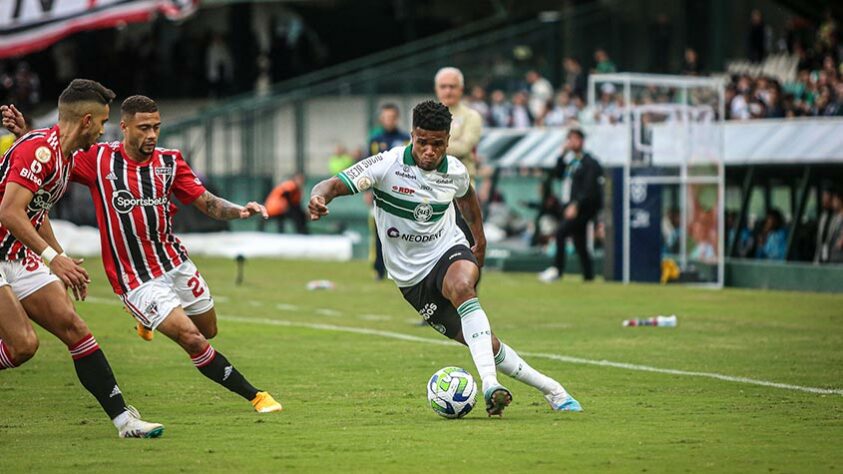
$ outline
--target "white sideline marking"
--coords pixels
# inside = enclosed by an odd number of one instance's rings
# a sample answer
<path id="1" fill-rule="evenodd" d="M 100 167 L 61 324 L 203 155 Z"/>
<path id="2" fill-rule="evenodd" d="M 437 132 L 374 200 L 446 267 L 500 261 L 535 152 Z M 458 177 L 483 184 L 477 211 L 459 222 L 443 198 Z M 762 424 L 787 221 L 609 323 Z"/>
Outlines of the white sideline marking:
<path id="1" fill-rule="evenodd" d="M 385 321 L 392 320 L 391 316 L 384 315 L 370 314 L 362 314 L 358 316 L 358 319 L 370 321 Z"/>
<path id="2" fill-rule="evenodd" d="M 622 369 L 686 376 L 710 378 L 729 382 L 742 383 L 819 394 L 830 394 L 843 395 L 843 389 L 831 389 L 794 385 L 715 373 L 700 372 L 661 368 L 649 366 L 600 360 L 594 360 L 554 354 L 525 352 L 520 353 L 529 357 L 542 358 L 564 362 L 617 368 Z M 440 345 L 461 345 L 450 340 L 444 339 L 433 339 L 388 331 L 324 324 L 305 323 L 281 320 L 232 316 L 220 316 L 219 319 L 235 322 L 326 330 L 377 336 L 394 339 Z"/>
<path id="3" fill-rule="evenodd" d="M 298 311 L 299 307 L 295 305 L 289 304 L 276 304 L 276 308 L 283 311 Z"/>
<path id="4" fill-rule="evenodd" d="M 340 312 L 332 309 L 322 308 L 316 308 L 318 309 L 314 309 L 315 313 L 326 316 L 340 316 L 343 314 Z"/>
<path id="5" fill-rule="evenodd" d="M 616 368 L 630 370 L 685 376 L 710 378 L 723 381 L 747 384 L 827 395 L 843 395 L 843 389 L 830 389 L 795 385 L 715 373 L 668 369 L 642 365 L 602 360 L 596 360 L 553 354 L 525 352 L 520 353 L 525 356 L 548 359 L 563 362 Z M 461 345 L 450 340 L 444 339 L 433 339 L 394 332 L 363 328 L 348 327 L 329 324 L 307 323 L 261 318 L 250 318 L 235 316 L 218 316 L 219 319 L 235 322 L 325 330 L 377 336 L 406 341 L 440 345 Z M 94 297 L 87 297 L 88 302 L 93 303 L 122 306 L 118 299 Z M 293 305 L 277 305 L 276 307 L 286 306 L 290 309 L 299 309 Z"/>

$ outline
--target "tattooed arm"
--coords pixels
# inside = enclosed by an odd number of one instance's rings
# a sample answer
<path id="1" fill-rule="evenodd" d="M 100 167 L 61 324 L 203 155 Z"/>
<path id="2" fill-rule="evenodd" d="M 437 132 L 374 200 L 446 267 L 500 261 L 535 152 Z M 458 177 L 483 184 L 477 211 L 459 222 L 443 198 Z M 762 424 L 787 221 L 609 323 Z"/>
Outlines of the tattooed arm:
<path id="1" fill-rule="evenodd" d="M 243 206 L 238 205 L 214 195 L 208 191 L 206 191 L 194 201 L 193 205 L 206 215 L 212 218 L 219 220 L 246 219 L 254 215 L 259 214 L 265 219 L 269 217 L 264 206 L 255 202 L 250 202 Z"/>

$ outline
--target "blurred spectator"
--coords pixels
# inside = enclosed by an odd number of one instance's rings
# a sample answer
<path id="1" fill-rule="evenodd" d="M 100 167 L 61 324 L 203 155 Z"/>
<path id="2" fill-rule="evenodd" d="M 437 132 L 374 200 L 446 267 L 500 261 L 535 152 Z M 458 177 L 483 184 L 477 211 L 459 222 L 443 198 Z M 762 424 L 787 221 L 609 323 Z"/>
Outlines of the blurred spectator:
<path id="1" fill-rule="evenodd" d="M 472 88 L 471 95 L 467 102 L 468 107 L 478 112 L 482 118 L 484 124 L 491 125 L 491 111 L 489 106 L 486 102 L 486 92 L 484 88 L 480 86 L 475 86 Z"/>
<path id="2" fill-rule="evenodd" d="M 335 148 L 334 154 L 329 157 L 328 162 L 329 174 L 335 175 L 353 165 L 355 161 L 351 155 L 348 152 L 347 148 L 343 144 L 338 144 Z"/>
<path id="3" fill-rule="evenodd" d="M 594 51 L 594 57 L 595 65 L 594 72 L 599 73 L 612 73 L 616 72 L 616 67 L 614 63 L 610 58 L 604 49 L 601 48 Z"/>
<path id="4" fill-rule="evenodd" d="M 529 86 L 529 110 L 533 117 L 541 117 L 546 113 L 546 109 L 548 102 L 552 101 L 554 92 L 552 85 L 547 79 L 543 77 L 535 70 L 530 70 L 526 75 L 525 79 Z"/>
<path id="5" fill-rule="evenodd" d="M 491 95 L 490 120 L 490 125 L 493 127 L 507 127 L 511 126 L 511 104 L 506 100 L 506 96 L 502 90 L 494 90 Z"/>
<path id="6" fill-rule="evenodd" d="M 307 216 L 302 205 L 302 192 L 305 181 L 304 175 L 298 172 L 290 179 L 281 183 L 274 188 L 265 199 L 265 206 L 270 217 L 278 222 L 278 232 L 282 234 L 285 230 L 285 222 L 288 218 L 293 222 L 296 234 L 308 234 L 307 221 Z M 263 232 L 266 221 L 261 218 L 259 226 Z"/>
<path id="7" fill-rule="evenodd" d="M 787 238 L 788 234 L 782 213 L 778 209 L 772 208 L 767 213 L 761 227 L 760 231 L 755 239 L 757 243 L 755 257 L 759 259 L 776 260 L 785 260 L 787 256 Z"/>
<path id="8" fill-rule="evenodd" d="M 478 112 L 470 108 L 462 102 L 462 98 L 464 90 L 464 76 L 459 69 L 452 67 L 446 67 L 438 70 L 434 78 L 434 87 L 437 99 L 448 108 L 452 116 L 449 142 L 448 140 L 447 154 L 456 157 L 466 168 L 472 181 L 476 177 L 477 167 L 476 147 L 481 138 L 483 123 L 482 118 Z M 470 228 L 457 208 L 455 215 L 456 223 L 465 235 L 470 247 L 474 245 L 474 238 Z"/>
<path id="9" fill-rule="evenodd" d="M 577 106 L 573 103 L 568 92 L 563 91 L 557 94 L 555 103 L 542 120 L 542 125 L 550 127 L 567 125 L 576 120 L 578 112 Z"/>
<path id="10" fill-rule="evenodd" d="M 757 9 L 751 11 L 750 20 L 750 25 L 747 38 L 747 43 L 748 59 L 752 62 L 759 62 L 764 59 L 766 52 L 766 28 L 761 11 Z"/>
<path id="11" fill-rule="evenodd" d="M 579 62 L 575 59 L 571 57 L 566 57 L 563 62 L 563 66 L 565 71 L 565 82 L 564 87 L 570 94 L 584 96 L 586 92 L 587 82 L 587 78 L 583 71 Z"/>
<path id="12" fill-rule="evenodd" d="M 672 254 L 678 254 L 680 249 L 679 243 L 681 236 L 680 232 L 681 226 L 681 217 L 679 209 L 675 207 L 673 207 L 662 217 L 661 228 L 663 243 L 663 253 Z"/>
<path id="13" fill-rule="evenodd" d="M 25 112 L 32 109 L 40 101 L 40 80 L 37 74 L 33 72 L 27 62 L 22 61 L 17 64 L 14 75 L 12 77 L 12 86 L 9 92 L 9 100 L 17 106 L 19 110 Z"/>
<path id="14" fill-rule="evenodd" d="M 513 96 L 512 106 L 510 112 L 511 117 L 509 121 L 511 128 L 527 128 L 533 125 L 534 118 L 529 109 L 527 102 L 527 93 L 520 91 Z"/>
<path id="15" fill-rule="evenodd" d="M 829 263 L 843 263 L 843 190 L 839 187 L 833 192 L 832 199 L 832 206 L 833 215 L 829 232 L 828 245 Z"/>
<path id="16" fill-rule="evenodd" d="M 611 83 L 603 83 L 600 88 L 600 98 L 595 111 L 595 120 L 601 123 L 612 124 L 619 122 L 622 116 L 623 111 L 619 104 L 620 97 L 616 97 L 616 87 Z"/>
<path id="17" fill-rule="evenodd" d="M 702 69 L 699 62 L 699 58 L 697 53 L 695 49 L 691 48 L 686 48 L 684 54 L 684 58 L 681 73 L 684 75 L 697 76 L 702 73 Z"/>
<path id="18" fill-rule="evenodd" d="M 839 40 L 839 33 L 837 23 L 830 8 L 824 12 L 824 18 L 817 32 L 817 46 L 820 51 L 825 52 L 836 52 L 833 50 L 837 47 L 837 43 Z"/>
<path id="19" fill-rule="evenodd" d="M 670 51 L 672 35 L 672 29 L 669 18 L 665 13 L 660 13 L 656 18 L 654 23 L 650 24 L 650 71 L 657 73 L 667 73 L 670 69 Z"/>
<path id="20" fill-rule="evenodd" d="M 410 140 L 410 134 L 398 127 L 400 116 L 400 111 L 398 106 L 392 103 L 388 103 L 381 106 L 379 116 L 380 128 L 369 140 L 368 154 L 373 155 L 387 151 L 395 147 L 406 145 Z"/>
<path id="21" fill-rule="evenodd" d="M 233 71 L 234 65 L 232 56 L 223 36 L 218 33 L 214 33 L 206 52 L 206 58 L 207 72 L 206 76 L 212 97 L 221 97 L 229 93 L 233 84 Z"/>
<path id="22" fill-rule="evenodd" d="M 466 167 L 472 179 L 476 174 L 476 163 L 475 148 L 481 137 L 483 121 L 479 113 L 472 109 L 462 102 L 464 87 L 464 76 L 459 69 L 452 67 L 446 67 L 437 71 L 434 80 L 435 92 L 438 100 L 449 108 L 452 115 L 452 121 L 447 153 L 459 159 Z M 473 242 L 468 232 L 469 242 Z"/>
<path id="23" fill-rule="evenodd" d="M 398 146 L 406 145 L 410 140 L 410 134 L 398 127 L 400 120 L 400 111 L 397 105 L 390 103 L 381 106 L 379 117 L 380 130 L 370 138 L 368 153 L 372 155 L 384 152 Z M 386 276 L 386 270 L 383 256 L 382 243 L 378 234 L 373 212 L 373 199 L 370 192 L 366 194 L 366 199 L 370 209 L 369 217 L 370 239 L 370 259 L 378 280 L 383 280 Z"/>
<path id="24" fill-rule="evenodd" d="M 751 230 L 746 226 L 739 228 L 739 219 L 738 212 L 733 210 L 728 210 L 726 213 L 725 226 L 727 235 L 725 240 L 727 247 L 726 251 L 730 253 L 735 239 L 738 239 L 736 257 L 745 258 L 751 256 L 754 242 Z"/>
<path id="25" fill-rule="evenodd" d="M 0 157 L 6 153 L 11 147 L 14 143 L 16 139 L 14 135 L 5 131 L 5 129 L 0 132 Z"/>
<path id="26" fill-rule="evenodd" d="M 821 197 L 819 205 L 819 211 L 816 240 L 816 248 L 814 258 L 814 263 L 827 263 L 830 258 L 830 249 L 831 225 L 836 213 L 833 205 L 834 191 L 829 184 L 825 183 L 821 192 Z"/>

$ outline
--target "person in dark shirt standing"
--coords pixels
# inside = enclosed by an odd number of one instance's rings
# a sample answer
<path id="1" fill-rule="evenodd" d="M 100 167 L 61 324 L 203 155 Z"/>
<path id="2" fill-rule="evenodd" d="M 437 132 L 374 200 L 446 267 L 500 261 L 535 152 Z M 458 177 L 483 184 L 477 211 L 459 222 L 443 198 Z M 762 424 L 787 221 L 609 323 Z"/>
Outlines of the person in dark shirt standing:
<path id="1" fill-rule="evenodd" d="M 369 154 L 374 155 L 387 151 L 397 146 L 404 146 L 410 141 L 410 134 L 398 127 L 400 114 L 398 106 L 392 103 L 387 103 L 380 107 L 379 121 L 381 126 L 379 130 L 371 136 L 369 146 Z"/>
<path id="2" fill-rule="evenodd" d="M 565 241 L 569 236 L 573 238 L 575 247 L 580 259 L 584 280 L 589 281 L 594 279 L 593 263 L 586 244 L 587 223 L 596 217 L 603 204 L 603 195 L 602 191 L 603 175 L 602 167 L 594 157 L 583 149 L 585 136 L 581 129 L 571 129 L 568 134 L 566 143 L 550 178 L 562 180 L 562 200 L 555 210 L 559 218 L 559 226 L 556 233 L 556 254 L 553 266 L 539 274 L 539 279 L 547 283 L 560 279 L 564 273 L 566 256 Z"/>
<path id="3" fill-rule="evenodd" d="M 385 152 L 397 146 L 405 146 L 410 140 L 410 134 L 398 127 L 400 115 L 399 107 L 392 103 L 387 103 L 380 107 L 379 121 L 381 126 L 379 130 L 370 137 L 369 148 L 369 154 L 374 155 Z M 370 214 L 369 225 L 372 237 L 372 243 L 370 252 L 377 279 L 382 280 L 387 276 L 382 251 L 382 244 L 376 230 L 374 218 Z"/>

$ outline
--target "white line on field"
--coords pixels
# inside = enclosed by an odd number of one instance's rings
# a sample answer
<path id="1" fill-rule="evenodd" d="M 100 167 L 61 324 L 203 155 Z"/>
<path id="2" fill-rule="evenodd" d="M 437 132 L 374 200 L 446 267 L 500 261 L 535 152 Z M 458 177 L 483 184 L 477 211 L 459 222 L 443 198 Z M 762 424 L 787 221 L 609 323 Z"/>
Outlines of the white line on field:
<path id="1" fill-rule="evenodd" d="M 563 362 L 616 368 L 630 370 L 685 376 L 710 378 L 730 382 L 740 383 L 820 394 L 833 395 L 843 395 L 843 389 L 832 389 L 802 386 L 715 373 L 668 369 L 642 365 L 602 360 L 594 360 L 555 354 L 520 352 L 524 356 L 548 359 Z M 434 339 L 395 332 L 335 325 L 330 324 L 308 323 L 262 318 L 251 318 L 235 316 L 218 316 L 218 319 L 236 322 L 291 327 L 295 327 L 369 335 L 413 342 L 440 345 L 459 345 L 458 343 L 445 339 Z M 121 306 L 119 299 L 92 297 L 87 298 L 88 302 L 92 303 Z M 282 309 L 297 310 L 298 306 L 278 304 L 277 308 Z"/>
<path id="2" fill-rule="evenodd" d="M 299 307 L 295 305 L 289 304 L 276 304 L 276 308 L 280 310 L 287 311 L 298 311 Z"/>
<path id="3" fill-rule="evenodd" d="M 392 320 L 392 317 L 387 315 L 367 314 L 358 315 L 358 319 L 370 321 L 385 321 Z"/>
<path id="4" fill-rule="evenodd" d="M 601 366 L 630 370 L 686 376 L 710 378 L 730 382 L 741 383 L 820 394 L 830 394 L 843 395 L 843 389 L 830 389 L 795 385 L 715 373 L 689 371 L 663 368 L 602 360 L 596 360 L 553 354 L 525 352 L 520 352 L 524 356 L 547 359 L 570 363 Z M 305 323 L 290 321 L 260 318 L 250 318 L 234 316 L 220 316 L 220 319 L 235 322 L 292 327 L 344 332 L 382 337 L 407 341 L 441 345 L 459 345 L 458 343 L 445 339 L 433 339 L 388 331 L 324 324 Z"/>

